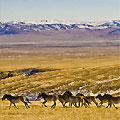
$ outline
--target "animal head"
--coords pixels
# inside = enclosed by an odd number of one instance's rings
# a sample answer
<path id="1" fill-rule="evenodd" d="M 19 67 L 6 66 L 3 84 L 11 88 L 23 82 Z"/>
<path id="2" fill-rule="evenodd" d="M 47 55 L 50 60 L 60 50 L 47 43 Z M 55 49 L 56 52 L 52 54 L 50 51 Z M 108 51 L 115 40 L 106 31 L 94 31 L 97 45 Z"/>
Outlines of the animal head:
<path id="1" fill-rule="evenodd" d="M 8 96 L 6 93 L 2 98 L 2 101 L 6 99 Z"/>

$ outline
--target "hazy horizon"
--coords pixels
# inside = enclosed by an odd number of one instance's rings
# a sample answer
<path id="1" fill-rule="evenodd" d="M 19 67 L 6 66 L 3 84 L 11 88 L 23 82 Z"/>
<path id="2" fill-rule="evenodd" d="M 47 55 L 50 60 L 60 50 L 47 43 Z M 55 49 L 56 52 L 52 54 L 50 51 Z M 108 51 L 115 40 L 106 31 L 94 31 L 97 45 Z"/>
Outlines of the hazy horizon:
<path id="1" fill-rule="evenodd" d="M 16 21 L 37 21 L 39 22 L 41 20 L 56 20 L 71 21 L 82 22 L 82 21 L 86 22 L 90 21 L 91 22 L 95 21 L 97 22 L 101 21 L 118 20 L 120 19 L 120 1 L 118 0 L 0 0 L 0 20 L 1 22 Z"/>

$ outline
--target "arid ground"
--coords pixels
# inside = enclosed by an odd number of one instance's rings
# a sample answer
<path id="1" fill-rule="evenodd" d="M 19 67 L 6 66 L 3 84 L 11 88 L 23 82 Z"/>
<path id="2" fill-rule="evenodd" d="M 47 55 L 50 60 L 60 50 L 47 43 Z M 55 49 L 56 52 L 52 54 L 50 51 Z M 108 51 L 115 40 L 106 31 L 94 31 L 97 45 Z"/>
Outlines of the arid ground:
<path id="1" fill-rule="evenodd" d="M 1 98 L 5 93 L 14 94 L 26 94 L 24 95 L 35 94 L 40 92 L 53 93 L 60 94 L 67 90 L 71 90 L 75 95 L 78 91 L 86 95 L 95 95 L 99 93 L 108 93 L 113 94 L 114 97 L 120 95 L 120 55 L 119 40 L 113 40 L 106 38 L 105 39 L 101 38 L 80 38 L 80 36 L 75 34 L 73 35 L 63 34 L 59 35 L 58 33 L 54 35 L 53 33 L 49 34 L 42 34 L 40 35 L 16 35 L 0 36 L 0 94 Z M 27 110 L 21 102 L 16 105 L 20 108 L 16 110 L 13 106 L 9 111 L 9 102 L 0 100 L 0 120 L 56 120 L 54 119 L 63 120 L 111 120 L 119 120 L 120 118 L 119 109 L 111 108 L 106 109 L 105 107 L 99 108 L 93 105 L 89 108 L 79 108 L 71 107 L 63 108 L 59 101 L 55 109 L 47 108 L 42 107 L 41 101 L 32 101 L 31 108 Z M 29 69 L 38 69 L 43 71 L 28 76 L 20 72 Z M 120 105 L 116 105 L 119 107 Z"/>

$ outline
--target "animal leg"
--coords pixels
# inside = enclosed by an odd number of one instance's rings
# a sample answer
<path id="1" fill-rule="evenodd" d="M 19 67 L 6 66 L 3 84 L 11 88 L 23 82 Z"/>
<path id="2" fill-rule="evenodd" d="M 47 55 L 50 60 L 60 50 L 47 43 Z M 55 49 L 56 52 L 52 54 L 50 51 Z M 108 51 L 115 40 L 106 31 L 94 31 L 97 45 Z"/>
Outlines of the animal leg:
<path id="1" fill-rule="evenodd" d="M 64 103 L 62 103 L 63 108 L 64 107 Z"/>
<path id="2" fill-rule="evenodd" d="M 78 105 L 80 108 L 80 102 L 79 100 Z"/>
<path id="3" fill-rule="evenodd" d="M 16 109 L 18 109 L 16 105 L 14 104 L 16 103 L 13 103 Z"/>
<path id="4" fill-rule="evenodd" d="M 26 108 L 30 108 L 30 106 L 27 104 L 30 103 L 29 100 L 26 98 L 27 99 L 27 102 L 25 102 L 23 98 L 21 98 L 21 100 L 24 103 Z M 27 103 L 28 102 L 28 103 Z"/>
<path id="5" fill-rule="evenodd" d="M 108 108 L 110 106 L 111 108 L 111 104 L 109 102 L 108 105 L 106 108 Z"/>
<path id="6" fill-rule="evenodd" d="M 82 103 L 82 107 L 84 105 L 86 109 L 89 105 L 90 108 L 89 104 L 92 104 L 86 100 L 88 99 L 83 98 Z"/>
<path id="7" fill-rule="evenodd" d="M 96 100 L 93 100 L 93 102 L 97 105 L 95 106 L 99 107 L 98 102 L 97 104 Z"/>
<path id="8" fill-rule="evenodd" d="M 27 102 L 23 103 L 25 104 L 26 108 L 30 108 L 30 107 Z"/>
<path id="9" fill-rule="evenodd" d="M 78 108 L 79 106 L 78 107 L 76 103 L 74 103 L 74 106 Z"/>
<path id="10" fill-rule="evenodd" d="M 69 106 L 72 107 L 72 103 L 70 101 Z"/>
<path id="11" fill-rule="evenodd" d="M 9 108 L 10 109 L 12 105 L 12 104 L 11 102 Z"/>
<path id="12" fill-rule="evenodd" d="M 117 109 L 119 108 L 117 107 L 116 107 L 113 103 L 113 106 Z"/>
<path id="13" fill-rule="evenodd" d="M 81 107 L 83 107 L 84 103 L 83 98 L 81 102 Z"/>
<path id="14" fill-rule="evenodd" d="M 103 106 L 103 102 L 101 101 L 99 105 L 99 107 Z"/>
<path id="15" fill-rule="evenodd" d="M 97 102 L 93 102 L 95 103 L 98 108 L 99 106 Z"/>
<path id="16" fill-rule="evenodd" d="M 54 101 L 54 104 L 50 107 L 52 108 L 56 106 L 56 101 Z"/>
<path id="17" fill-rule="evenodd" d="M 48 101 L 44 101 L 42 104 L 46 107 L 48 107 L 44 104 Z"/>
<path id="18" fill-rule="evenodd" d="M 85 102 L 84 104 L 85 108 L 89 107 L 90 109 L 90 105 L 87 105 Z"/>
<path id="19" fill-rule="evenodd" d="M 64 102 L 66 103 L 62 103 L 63 107 L 68 107 L 64 105 L 68 102 Z"/>

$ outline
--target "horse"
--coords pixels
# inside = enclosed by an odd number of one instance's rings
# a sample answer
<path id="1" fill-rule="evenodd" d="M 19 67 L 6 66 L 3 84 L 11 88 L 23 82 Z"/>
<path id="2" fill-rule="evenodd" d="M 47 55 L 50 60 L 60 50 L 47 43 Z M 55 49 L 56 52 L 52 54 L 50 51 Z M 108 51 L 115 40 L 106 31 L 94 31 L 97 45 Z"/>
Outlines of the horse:
<path id="1" fill-rule="evenodd" d="M 57 95 L 48 95 L 44 93 L 39 93 L 38 97 L 37 98 L 37 99 L 42 97 L 44 100 L 44 102 L 42 104 L 46 107 L 48 107 L 44 104 L 48 101 L 54 101 L 54 104 L 50 107 L 52 108 L 56 106 Z"/>
<path id="2" fill-rule="evenodd" d="M 76 107 L 78 108 L 79 106 L 77 106 L 77 102 L 80 106 L 80 103 L 82 100 L 80 97 L 74 96 L 73 95 L 68 98 L 69 104 L 69 106 L 72 106 L 72 104 Z"/>
<path id="3" fill-rule="evenodd" d="M 96 98 L 98 98 L 101 102 L 100 101 L 100 106 L 104 103 L 108 102 L 107 103 L 109 104 L 105 107 L 108 108 L 110 106 L 111 108 L 112 104 L 117 110 L 118 108 L 114 105 L 120 103 L 120 96 L 116 97 L 111 96 L 113 95 L 108 94 L 104 94 L 103 97 L 100 93 L 99 96 L 98 94 Z"/>
<path id="4" fill-rule="evenodd" d="M 58 95 L 58 100 L 62 103 L 63 107 L 67 107 L 64 105 L 69 102 L 69 106 L 72 106 L 72 104 L 76 107 L 80 107 L 80 102 L 82 102 L 84 100 L 87 102 L 85 103 L 89 103 L 87 100 L 78 96 L 73 96 L 71 92 L 70 91 L 66 91 L 63 95 Z M 77 106 L 77 102 L 79 105 L 79 106 Z"/>
<path id="5" fill-rule="evenodd" d="M 108 100 L 108 106 L 106 107 L 107 109 L 110 105 L 111 108 L 112 104 L 117 110 L 119 108 L 115 106 L 115 104 L 119 104 L 120 102 L 120 96 L 116 97 L 112 97 L 109 99 Z"/>
<path id="6" fill-rule="evenodd" d="M 62 103 L 63 107 L 67 107 L 64 105 L 69 102 L 69 106 L 72 106 L 72 103 L 75 107 L 79 107 L 80 106 L 76 106 L 78 105 L 76 104 L 81 102 L 81 98 L 76 96 L 73 96 L 73 95 L 66 98 L 63 97 L 63 95 L 58 95 L 58 100 Z"/>
<path id="7" fill-rule="evenodd" d="M 103 95 L 103 96 L 100 94 L 99 94 L 95 97 L 97 98 L 101 101 L 100 102 L 99 106 L 102 106 L 104 102 L 105 103 L 108 103 L 108 99 L 109 101 L 112 97 L 112 95 L 106 94 Z"/>
<path id="8" fill-rule="evenodd" d="M 98 104 L 95 99 L 95 96 L 85 96 L 82 94 L 79 93 L 75 96 L 78 96 L 82 98 L 82 103 L 81 107 L 84 105 L 86 107 L 92 103 L 90 102 L 94 102 L 98 108 Z"/>
<path id="9" fill-rule="evenodd" d="M 72 94 L 70 91 L 66 91 L 63 95 L 58 95 L 58 100 L 62 103 L 63 107 L 67 107 L 64 105 L 69 102 L 69 97 L 73 95 Z M 70 105 L 70 104 L 69 103 L 69 105 Z"/>
<path id="10" fill-rule="evenodd" d="M 13 103 L 13 105 L 15 106 L 15 108 L 17 108 L 18 109 L 17 106 L 15 105 L 15 103 L 21 102 L 20 101 L 24 103 L 26 108 L 30 108 L 30 106 L 28 105 L 28 103 L 31 103 L 27 97 L 24 96 L 13 96 L 9 94 L 6 94 L 2 97 L 2 102 L 3 100 L 7 99 L 8 101 L 10 101 L 10 106 L 9 106 L 9 110 L 11 107 Z M 26 101 L 23 99 L 26 98 Z M 26 102 L 27 101 L 27 102 Z"/>

